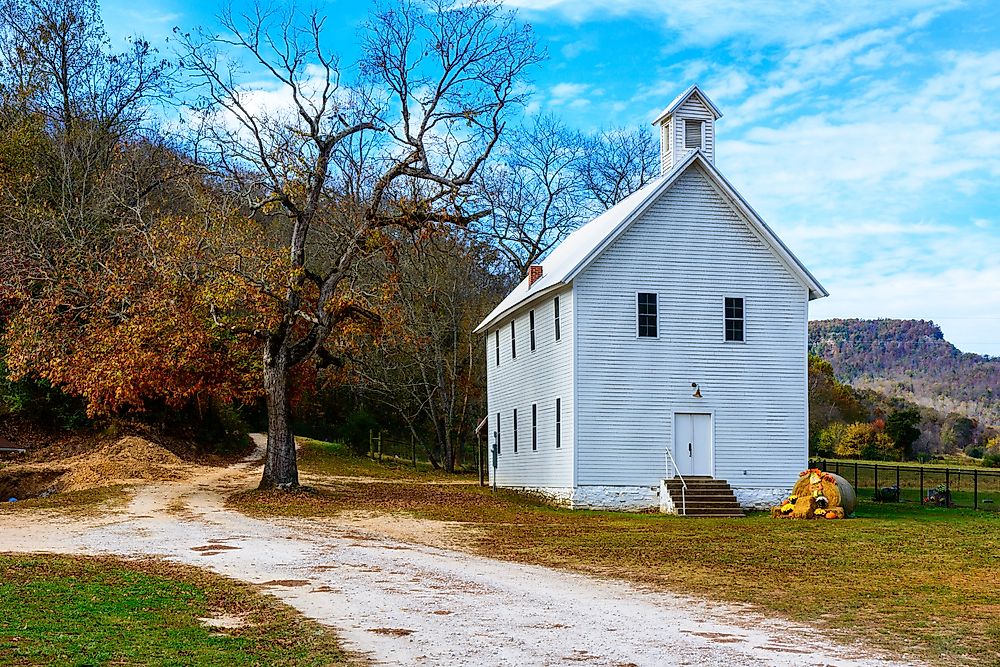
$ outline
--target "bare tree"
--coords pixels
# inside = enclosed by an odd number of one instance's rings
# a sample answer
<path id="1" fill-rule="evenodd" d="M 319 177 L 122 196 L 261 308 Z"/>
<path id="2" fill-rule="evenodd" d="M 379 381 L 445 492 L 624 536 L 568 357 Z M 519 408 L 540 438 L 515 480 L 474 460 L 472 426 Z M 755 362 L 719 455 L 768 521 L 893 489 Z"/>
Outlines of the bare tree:
<path id="1" fill-rule="evenodd" d="M 385 272 L 394 274 L 395 296 L 391 330 L 361 352 L 352 365 L 362 394 L 370 396 L 400 417 L 435 466 L 440 465 L 449 473 L 455 470 L 463 445 L 473 438 L 476 419 L 485 410 L 483 337 L 471 335 L 476 324 L 511 287 L 509 279 L 490 270 L 495 263 L 496 247 L 449 225 L 414 238 L 401 234 L 390 260 L 380 266 L 373 262 L 374 274 L 366 278 L 373 284 L 383 284 Z"/>
<path id="2" fill-rule="evenodd" d="M 586 157 L 586 143 L 583 135 L 567 128 L 553 117 L 542 117 L 532 124 L 507 134 L 497 154 L 498 159 L 481 176 L 480 187 L 491 213 L 478 224 L 480 231 L 494 240 L 508 264 L 523 279 L 529 268 L 567 235 L 586 220 L 588 209 L 581 205 L 585 197 L 584 184 L 581 174 Z"/>
<path id="3" fill-rule="evenodd" d="M 618 128 L 604 131 L 587 139 L 585 152 L 587 159 L 582 162 L 580 175 L 592 213 L 596 215 L 611 207 L 658 176 L 660 172 L 659 146 L 653 134 L 641 129 Z"/>
<path id="4" fill-rule="evenodd" d="M 557 119 L 546 116 L 505 136 L 492 164 L 481 174 L 479 188 L 492 213 L 475 225 L 478 231 L 494 241 L 510 269 L 522 278 L 526 276 L 530 265 L 536 263 L 580 225 L 614 205 L 658 175 L 658 152 L 651 135 L 643 131 L 619 129 L 588 135 L 569 129 Z"/>
<path id="5" fill-rule="evenodd" d="M 223 35 L 178 34 L 185 65 L 206 93 L 196 151 L 200 159 L 231 187 L 245 193 L 250 208 L 262 215 L 276 217 L 275 226 L 288 253 L 287 270 L 280 285 L 260 285 L 249 276 L 247 284 L 270 295 L 279 314 L 274 323 L 250 332 L 263 342 L 263 378 L 269 416 L 268 447 L 261 488 L 290 488 L 299 484 L 289 398 L 293 369 L 313 358 L 322 363 L 334 356 L 324 345 L 340 324 L 364 312 L 363 304 L 349 296 L 356 265 L 378 240 L 379 230 L 395 225 L 414 230 L 436 223 L 463 224 L 482 214 L 467 209 L 464 192 L 500 137 L 507 114 L 522 101 L 517 79 L 538 60 L 530 32 L 493 0 L 420 4 L 404 1 L 378 8 L 363 28 L 363 55 L 359 80 L 346 85 L 338 59 L 324 47 L 324 16 L 260 8 L 222 14 Z M 241 53 L 286 96 L 285 109 L 263 108 L 243 84 L 242 74 L 222 65 Z"/>

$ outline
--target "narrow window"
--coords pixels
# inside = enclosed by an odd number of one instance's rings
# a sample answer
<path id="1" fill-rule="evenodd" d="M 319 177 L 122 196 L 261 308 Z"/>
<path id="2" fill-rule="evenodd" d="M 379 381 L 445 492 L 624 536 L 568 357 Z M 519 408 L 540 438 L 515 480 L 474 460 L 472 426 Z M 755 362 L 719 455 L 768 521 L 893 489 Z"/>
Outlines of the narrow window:
<path id="1" fill-rule="evenodd" d="M 536 347 L 535 340 L 535 314 L 533 309 L 529 313 L 529 322 L 530 344 L 530 350 L 534 352 Z"/>
<path id="2" fill-rule="evenodd" d="M 516 350 L 515 327 L 515 322 L 512 320 L 510 328 L 511 332 L 511 358 L 516 360 Z"/>
<path id="3" fill-rule="evenodd" d="M 560 449 L 561 443 L 561 399 L 556 397 L 555 410 L 555 447 Z"/>
<path id="4" fill-rule="evenodd" d="M 537 404 L 532 404 L 532 449 L 533 451 L 537 450 Z"/>
<path id="5" fill-rule="evenodd" d="M 725 297 L 724 309 L 725 335 L 725 341 L 743 342 L 745 339 L 744 299 L 739 297 Z"/>
<path id="6" fill-rule="evenodd" d="M 500 349 L 499 332 L 499 328 L 495 332 L 495 339 L 496 361 L 496 365 L 499 366 L 500 364 Z"/>
<path id="7" fill-rule="evenodd" d="M 685 119 L 685 148 L 689 149 L 698 148 L 702 148 L 702 121 L 699 120 Z"/>
<path id="8" fill-rule="evenodd" d="M 556 341 L 560 340 L 560 317 L 559 298 L 557 295 L 554 299 L 554 325 L 555 339 Z"/>
<path id="9" fill-rule="evenodd" d="M 501 443 L 501 420 L 499 411 L 496 415 L 496 441 L 497 455 L 499 456 L 501 452 L 500 441 Z"/>
<path id="10" fill-rule="evenodd" d="M 513 411 L 513 452 L 517 454 L 518 448 L 518 430 L 517 415 L 517 411 L 515 408 Z"/>
<path id="11" fill-rule="evenodd" d="M 637 307 L 638 337 L 649 337 L 653 338 L 657 337 L 657 297 L 656 293 L 638 293 L 637 298 Z"/>

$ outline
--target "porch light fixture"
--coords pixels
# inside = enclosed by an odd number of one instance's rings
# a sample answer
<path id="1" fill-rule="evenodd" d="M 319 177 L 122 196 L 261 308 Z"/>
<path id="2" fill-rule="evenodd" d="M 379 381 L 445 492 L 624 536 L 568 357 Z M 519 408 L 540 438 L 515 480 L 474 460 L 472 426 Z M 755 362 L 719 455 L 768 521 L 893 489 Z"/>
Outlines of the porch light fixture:
<path id="1" fill-rule="evenodd" d="M 702 398 L 702 393 L 701 395 L 699 384 L 692 381 L 691 385 L 695 390 L 692 396 L 696 398 Z"/>

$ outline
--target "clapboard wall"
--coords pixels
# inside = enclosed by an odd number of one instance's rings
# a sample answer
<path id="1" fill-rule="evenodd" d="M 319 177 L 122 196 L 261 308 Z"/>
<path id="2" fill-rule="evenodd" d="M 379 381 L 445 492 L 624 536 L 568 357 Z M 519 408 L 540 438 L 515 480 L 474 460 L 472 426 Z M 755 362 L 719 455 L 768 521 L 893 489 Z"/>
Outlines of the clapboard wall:
<path id="1" fill-rule="evenodd" d="M 714 476 L 741 487 L 782 487 L 807 465 L 807 288 L 771 251 L 696 164 L 679 177 L 675 184 L 574 280 L 577 359 L 577 485 L 654 485 L 668 474 L 664 450 L 672 444 L 672 416 L 675 411 L 713 412 Z M 659 307 L 659 338 L 642 340 L 636 336 L 636 292 L 657 292 Z M 727 295 L 745 298 L 746 343 L 724 342 L 723 300 Z M 699 383 L 703 398 L 692 398 L 691 382 Z"/>
<path id="2" fill-rule="evenodd" d="M 487 396 L 491 444 L 494 432 L 500 433 L 500 452 L 494 481 L 500 486 L 567 489 L 573 486 L 574 334 L 574 315 L 572 289 L 565 288 L 516 313 L 488 331 L 487 350 Z M 556 448 L 555 435 L 556 398 L 560 399 L 561 429 L 560 446 Z M 537 406 L 537 448 L 532 449 L 532 404 Z M 560 339 L 555 341 L 554 300 L 559 297 Z M 533 310 L 535 319 L 535 351 L 530 350 L 530 314 Z M 516 359 L 511 356 L 511 320 L 515 325 Z M 518 448 L 514 451 L 514 410 L 517 410 Z M 497 332 L 499 332 L 500 360 L 498 365 L 496 353 Z M 491 482 L 494 478 L 491 453 L 490 464 Z"/>

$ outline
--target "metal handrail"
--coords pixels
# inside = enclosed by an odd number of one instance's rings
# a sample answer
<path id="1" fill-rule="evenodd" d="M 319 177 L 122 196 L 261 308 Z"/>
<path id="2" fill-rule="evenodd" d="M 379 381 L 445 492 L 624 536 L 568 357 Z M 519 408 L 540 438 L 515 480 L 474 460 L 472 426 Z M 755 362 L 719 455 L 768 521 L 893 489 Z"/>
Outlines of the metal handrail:
<path id="1" fill-rule="evenodd" d="M 680 479 L 682 486 L 682 515 L 686 516 L 686 495 L 687 485 L 672 455 L 671 448 L 668 447 L 665 451 L 667 459 L 674 469 L 676 473 L 676 477 Z M 667 471 L 671 467 L 667 464 Z"/>

